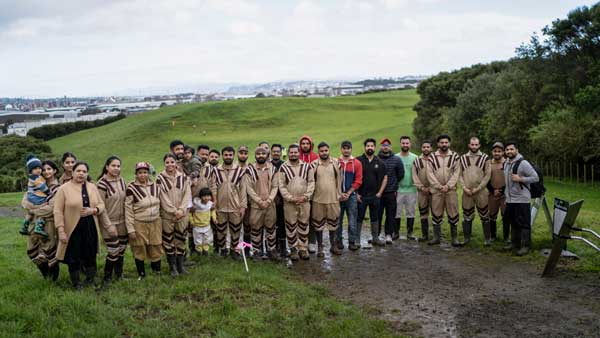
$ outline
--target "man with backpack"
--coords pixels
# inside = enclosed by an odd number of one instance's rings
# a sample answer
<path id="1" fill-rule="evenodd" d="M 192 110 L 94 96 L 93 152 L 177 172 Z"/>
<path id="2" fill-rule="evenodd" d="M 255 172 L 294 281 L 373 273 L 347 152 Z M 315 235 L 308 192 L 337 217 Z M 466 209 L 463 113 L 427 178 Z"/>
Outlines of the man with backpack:
<path id="1" fill-rule="evenodd" d="M 529 252 L 531 244 L 531 218 L 530 203 L 532 196 L 532 190 L 538 191 L 540 187 L 534 184 L 538 183 L 540 179 L 534 167 L 519 154 L 518 146 L 516 142 L 508 142 L 505 146 L 505 154 L 508 159 L 504 166 L 506 209 L 505 214 L 511 227 L 511 245 L 505 249 L 512 250 L 517 256 L 521 256 L 525 255 Z"/>

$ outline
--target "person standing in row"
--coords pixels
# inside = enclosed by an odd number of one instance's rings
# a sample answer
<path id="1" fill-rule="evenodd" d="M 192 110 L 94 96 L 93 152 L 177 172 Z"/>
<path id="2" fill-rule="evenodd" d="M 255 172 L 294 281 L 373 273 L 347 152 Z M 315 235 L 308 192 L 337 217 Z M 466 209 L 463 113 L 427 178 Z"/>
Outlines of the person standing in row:
<path id="1" fill-rule="evenodd" d="M 275 198 L 276 218 L 276 229 L 277 245 L 280 257 L 287 257 L 287 247 L 286 230 L 284 214 L 283 198 L 278 188 L 278 190 Z M 271 163 L 277 173 L 280 169 L 283 162 L 281 159 L 282 145 L 278 144 L 273 144 L 270 151 L 271 157 Z M 277 185 L 279 185 L 279 178 L 277 178 Z"/>
<path id="2" fill-rule="evenodd" d="M 403 212 L 406 216 L 407 228 L 407 239 L 412 240 L 416 239 L 413 235 L 414 220 L 416 212 L 417 190 L 414 183 L 412 166 L 417 157 L 418 156 L 410 151 L 411 145 L 411 141 L 409 136 L 401 136 L 400 140 L 401 152 L 396 154 L 402 161 L 404 168 L 404 177 L 399 181 L 399 185 L 397 193 L 397 208 L 395 220 L 395 229 L 393 239 L 398 239 L 400 235 L 401 220 Z"/>
<path id="3" fill-rule="evenodd" d="M 166 254 L 171 276 L 175 277 L 180 274 L 186 274 L 183 264 L 184 258 L 186 251 L 186 242 L 188 227 L 188 212 L 191 202 L 191 197 L 190 182 L 183 172 L 178 171 L 177 157 L 168 152 L 163 158 L 165 169 L 158 176 L 156 182 L 160 190 L 160 198 L 162 226 L 162 243 Z"/>
<path id="4" fill-rule="evenodd" d="M 212 195 L 215 199 L 216 204 L 217 218 L 216 230 L 217 234 L 217 244 L 221 251 L 221 255 L 225 257 L 229 254 L 226 247 L 227 235 L 229 233 L 230 239 L 231 257 L 235 259 L 239 259 L 240 255 L 237 249 L 243 219 L 246 211 L 247 201 L 245 186 L 242 181 L 246 171 L 234 163 L 235 150 L 230 145 L 222 149 L 223 164 L 216 167 L 213 172 L 213 176 L 214 184 L 211 184 L 213 190 Z"/>
<path id="5" fill-rule="evenodd" d="M 525 255 L 529 252 L 531 244 L 531 196 L 530 185 L 539 181 L 539 176 L 531 164 L 519 153 L 517 142 L 507 142 L 505 148 L 505 154 L 508 159 L 504 166 L 506 209 L 506 214 L 511 226 L 511 245 L 506 249 L 516 250 L 516 255 L 521 256 Z"/>
<path id="6" fill-rule="evenodd" d="M 369 138 L 364 141 L 364 154 L 357 158 L 361 163 L 363 171 L 363 182 L 359 188 L 357 197 L 358 205 L 357 234 L 362 232 L 362 224 L 365 217 L 367 208 L 369 209 L 369 215 L 372 239 L 371 241 L 372 245 L 377 245 L 381 246 L 386 244 L 379 239 L 381 228 L 381 219 L 378 218 L 379 212 L 380 199 L 387 185 L 387 179 L 385 162 L 375 155 L 376 139 Z"/>
<path id="7" fill-rule="evenodd" d="M 125 222 L 125 206 L 126 186 L 121 174 L 121 160 L 116 156 L 110 156 L 106 161 L 101 174 L 98 178 L 97 186 L 100 197 L 104 203 L 106 211 L 103 215 L 104 223 L 101 229 L 102 236 L 107 248 L 107 254 L 104 269 L 104 282 L 108 285 L 112 280 L 113 271 L 118 280 L 122 279 L 124 259 L 124 255 L 128 244 L 128 234 Z"/>
<path id="8" fill-rule="evenodd" d="M 285 163 L 281 165 L 279 172 L 279 189 L 284 201 L 284 213 L 287 239 L 290 250 L 290 257 L 292 261 L 297 261 L 300 257 L 305 260 L 309 259 L 309 255 L 307 250 L 310 214 L 310 201 L 315 188 L 314 176 L 312 166 L 299 160 L 300 150 L 298 144 L 291 144 L 288 149 L 288 159 Z"/>
<path id="9" fill-rule="evenodd" d="M 460 245 L 457 238 L 457 225 L 459 220 L 458 209 L 457 183 L 460 175 L 460 159 L 457 153 L 449 149 L 451 140 L 448 135 L 445 134 L 438 136 L 437 141 L 438 150 L 430 156 L 427 171 L 429 181 L 431 185 L 430 190 L 432 194 L 432 216 L 434 232 L 433 238 L 428 244 L 433 245 L 440 244 L 441 236 L 441 226 L 443 219 L 444 212 L 446 212 L 450 226 L 452 240 L 451 244 L 456 247 Z"/>
<path id="10" fill-rule="evenodd" d="M 56 178 L 58 168 L 56 164 L 49 160 L 41 162 L 42 170 L 42 175 L 49 190 L 43 205 L 35 205 L 27 200 L 27 193 L 25 193 L 22 202 L 22 207 L 36 219 L 43 220 L 44 225 L 44 229 L 48 236 L 46 237 L 30 234 L 27 238 L 27 254 L 31 260 L 38 268 L 44 278 L 49 278 L 55 281 L 58 279 L 60 270 L 56 255 L 58 238 L 54 220 L 53 211 L 56 193 L 59 187 L 58 181 Z"/>
<path id="11" fill-rule="evenodd" d="M 268 151 L 261 147 L 256 147 L 255 154 L 256 163 L 248 166 L 247 173 L 244 178 L 250 207 L 248 211 L 251 230 L 251 238 L 253 249 L 253 257 L 259 257 L 260 254 L 263 258 L 268 257 L 272 259 L 276 259 L 278 255 L 276 249 L 276 210 L 274 201 L 278 191 L 278 177 L 275 169 L 271 163 L 267 161 L 267 157 Z M 263 233 L 266 233 L 266 251 L 263 245 Z"/>
<path id="12" fill-rule="evenodd" d="M 464 240 L 463 245 L 467 245 L 470 241 L 472 232 L 472 225 L 474 218 L 475 207 L 476 207 L 482 223 L 484 235 L 484 242 L 486 246 L 491 245 L 491 238 L 490 227 L 488 217 L 488 193 L 486 187 L 489 181 L 491 173 L 488 156 L 480 151 L 480 140 L 476 137 L 471 137 L 469 145 L 469 152 L 460 157 L 461 172 L 459 180 L 463 188 L 462 200 L 463 218 L 463 232 Z"/>
<path id="13" fill-rule="evenodd" d="M 417 198 L 418 196 L 418 201 L 420 220 L 421 223 L 422 237 L 418 240 L 425 241 L 429 240 L 429 216 L 432 203 L 432 197 L 430 189 L 430 184 L 428 178 L 428 164 L 432 149 L 431 145 L 431 141 L 423 141 L 421 147 L 421 155 L 414 161 L 412 169 L 412 175 L 415 186 L 418 191 Z"/>
<path id="14" fill-rule="evenodd" d="M 300 161 L 310 164 L 318 160 L 319 156 L 313 151 L 314 145 L 312 138 L 307 135 L 303 135 L 300 139 L 298 143 L 300 147 Z M 316 245 L 317 239 L 313 227 L 309 225 L 309 242 L 308 249 L 309 253 L 316 253 Z"/>
<path id="15" fill-rule="evenodd" d="M 503 235 L 503 239 L 505 243 L 510 244 L 510 225 L 505 214 L 505 186 L 504 167 L 505 163 L 504 150 L 504 145 L 500 142 L 495 142 L 492 147 L 492 157 L 489 161 L 491 174 L 490 179 L 487 186 L 488 190 L 488 211 L 490 224 L 491 240 L 495 242 L 497 235 L 497 218 L 499 211 L 502 215 Z"/>
<path id="16" fill-rule="evenodd" d="M 312 198 L 311 215 L 311 225 L 314 229 L 317 241 L 317 257 L 324 257 L 323 232 L 326 227 L 329 232 L 330 248 L 330 252 L 335 255 L 340 255 L 342 252 L 338 246 L 335 232 L 337 228 L 340 211 L 341 188 L 342 180 L 339 163 L 336 159 L 330 157 L 329 150 L 329 145 L 322 141 L 318 146 L 319 160 L 313 163 L 314 178 L 315 186 L 314 193 Z"/>
<path id="17" fill-rule="evenodd" d="M 59 179 L 59 184 L 62 185 L 68 182 L 72 179 L 73 173 L 73 167 L 77 160 L 76 156 L 73 153 L 69 152 L 65 152 L 62 156 L 61 161 L 63 172 Z"/>
<path id="18" fill-rule="evenodd" d="M 139 281 L 146 277 L 144 261 L 149 260 L 153 272 L 159 274 L 161 269 L 162 243 L 162 222 L 160 216 L 160 188 L 150 179 L 150 165 L 146 162 L 138 162 L 135 167 L 135 180 L 127 185 L 125 201 L 125 222 L 133 255 L 134 257 Z"/>
<path id="19" fill-rule="evenodd" d="M 362 186 L 363 175 L 363 171 L 361 162 L 352 156 L 352 143 L 347 140 L 342 142 L 341 147 L 342 154 L 338 160 L 341 168 L 342 184 L 342 195 L 340 201 L 340 213 L 336 235 L 338 248 L 343 250 L 343 226 L 344 214 L 346 211 L 348 222 L 348 246 L 350 250 L 354 251 L 359 249 L 361 243 L 360 239 L 361 235 L 357 226 L 357 216 L 358 208 L 356 191 Z"/>
<path id="20" fill-rule="evenodd" d="M 252 239 L 251 233 L 252 231 L 249 218 L 250 214 L 249 212 L 250 202 L 247 198 L 247 204 L 245 207 L 246 211 L 244 215 L 242 220 L 243 236 L 243 242 L 247 243 L 251 243 Z M 249 149 L 247 145 L 242 145 L 238 147 L 237 154 L 237 163 L 240 168 L 246 172 L 249 167 L 248 161 L 249 153 Z M 250 256 L 250 247 L 244 247 L 245 255 Z"/>
<path id="21" fill-rule="evenodd" d="M 75 289 L 81 289 L 80 272 L 84 266 L 86 278 L 85 285 L 93 285 L 97 270 L 96 263 L 96 257 L 99 247 L 98 215 L 102 214 L 105 210 L 104 204 L 95 185 L 88 181 L 89 166 L 83 162 L 78 162 L 73 167 L 73 175 L 71 180 L 60 187 L 55 196 L 54 212 L 55 225 L 58 233 L 59 241 L 57 252 L 57 259 L 68 265 L 71 282 Z"/>
<path id="22" fill-rule="evenodd" d="M 203 165 L 204 165 L 208 163 L 210 148 L 208 145 L 202 144 L 197 147 L 196 158 L 198 158 Z"/>
<path id="23" fill-rule="evenodd" d="M 395 228 L 395 220 L 397 203 L 396 199 L 398 187 L 398 182 L 404 178 L 404 166 L 401 159 L 393 154 L 391 146 L 391 142 L 388 138 L 384 138 L 380 143 L 380 151 L 378 156 L 385 164 L 387 179 L 387 185 L 381 198 L 378 216 L 379 220 L 383 220 L 383 216 L 385 211 L 385 238 L 386 244 L 392 244 L 392 238 Z"/>
<path id="24" fill-rule="evenodd" d="M 176 160 L 177 170 L 180 172 L 184 172 L 183 163 L 184 157 L 185 147 L 184 143 L 180 140 L 173 140 L 170 144 L 170 153 L 174 155 Z"/>

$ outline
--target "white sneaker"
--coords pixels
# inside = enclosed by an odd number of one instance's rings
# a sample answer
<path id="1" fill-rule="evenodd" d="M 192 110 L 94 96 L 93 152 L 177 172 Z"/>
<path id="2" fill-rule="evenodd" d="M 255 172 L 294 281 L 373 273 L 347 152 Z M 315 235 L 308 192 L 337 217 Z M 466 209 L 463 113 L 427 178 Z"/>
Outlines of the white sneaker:
<path id="1" fill-rule="evenodd" d="M 308 245 L 308 249 L 309 253 L 316 253 L 316 244 L 310 243 Z"/>
<path id="2" fill-rule="evenodd" d="M 387 245 L 388 244 L 392 244 L 392 239 L 391 235 L 386 235 L 385 240 Z"/>

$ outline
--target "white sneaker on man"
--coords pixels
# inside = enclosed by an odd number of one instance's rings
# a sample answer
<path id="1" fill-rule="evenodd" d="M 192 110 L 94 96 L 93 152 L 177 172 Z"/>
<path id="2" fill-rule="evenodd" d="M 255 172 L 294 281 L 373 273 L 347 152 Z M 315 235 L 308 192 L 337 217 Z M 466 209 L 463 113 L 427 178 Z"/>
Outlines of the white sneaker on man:
<path id="1" fill-rule="evenodd" d="M 313 254 L 316 253 L 316 244 L 312 243 L 309 243 L 308 245 L 308 249 L 309 253 Z"/>
<path id="2" fill-rule="evenodd" d="M 392 239 L 391 235 L 386 235 L 385 240 L 387 245 L 388 244 L 392 244 Z"/>

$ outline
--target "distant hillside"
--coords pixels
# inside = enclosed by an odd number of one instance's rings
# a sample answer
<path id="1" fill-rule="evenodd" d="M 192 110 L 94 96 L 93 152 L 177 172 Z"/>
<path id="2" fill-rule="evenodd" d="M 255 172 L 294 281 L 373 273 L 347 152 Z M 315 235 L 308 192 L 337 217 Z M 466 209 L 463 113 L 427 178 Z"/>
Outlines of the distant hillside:
<path id="1" fill-rule="evenodd" d="M 149 161 L 158 169 L 162 169 L 162 157 L 168 150 L 169 141 L 177 138 L 195 147 L 202 142 L 219 149 L 224 146 L 246 144 L 252 149 L 261 141 L 276 142 L 286 145 L 296 141 L 304 134 L 310 134 L 317 143 L 323 140 L 329 142 L 335 155 L 339 153 L 339 145 L 342 140 L 349 139 L 353 142 L 355 155 L 362 153 L 362 143 L 366 137 L 389 137 L 396 141 L 401 135 L 411 134 L 411 126 L 415 115 L 412 108 L 419 98 L 414 90 L 388 92 L 350 97 L 322 98 L 278 98 L 252 99 L 173 106 L 129 117 L 106 126 L 82 131 L 49 141 L 55 155 L 70 150 L 81 159 L 90 163 L 94 177 L 98 174 L 106 158 L 114 153 L 124 160 L 124 173 L 131 178 L 135 162 L 144 160 Z M 399 150 L 395 141 L 393 149 Z"/>

